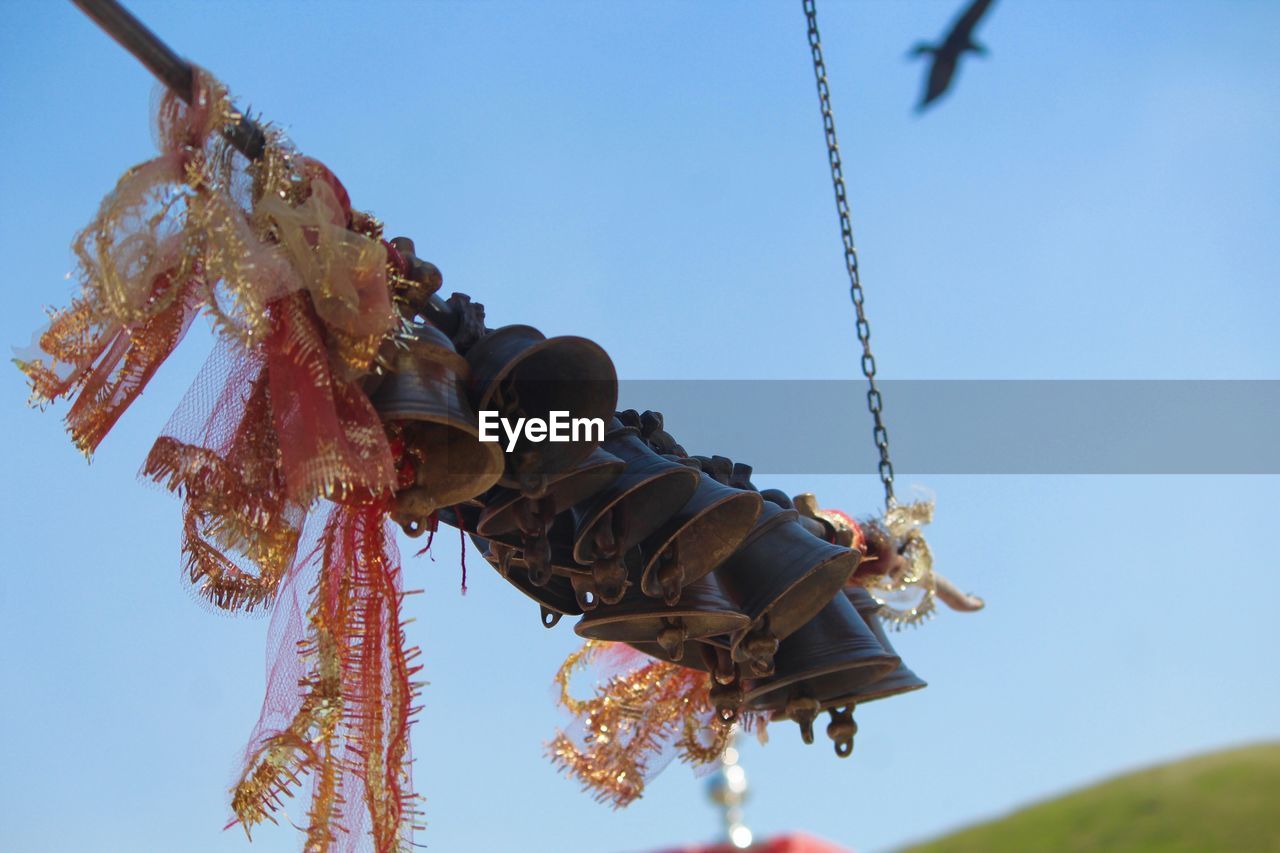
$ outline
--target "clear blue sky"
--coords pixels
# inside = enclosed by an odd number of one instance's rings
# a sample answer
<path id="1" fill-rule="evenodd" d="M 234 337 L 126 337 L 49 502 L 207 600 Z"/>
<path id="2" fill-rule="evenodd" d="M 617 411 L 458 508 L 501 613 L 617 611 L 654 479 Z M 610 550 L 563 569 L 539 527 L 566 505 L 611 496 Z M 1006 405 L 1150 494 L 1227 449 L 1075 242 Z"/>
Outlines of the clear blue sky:
<path id="1" fill-rule="evenodd" d="M 206 65 L 340 175 L 355 198 L 442 268 L 447 284 L 488 304 L 491 323 L 524 322 L 601 341 L 627 379 L 848 377 L 858 369 L 799 3 L 134 3 L 136 11 L 181 52 Z M 1279 378 L 1280 5 L 1258 2 L 999 2 L 980 33 L 993 55 L 964 64 L 956 93 L 923 119 L 911 113 L 923 71 L 903 58 L 910 44 L 941 32 L 960 2 L 822 2 L 822 24 L 882 373 L 895 378 Z M 939 503 L 931 540 L 943 571 L 990 602 L 980 616 L 945 615 L 897 644 L 929 690 L 862 709 L 856 757 L 845 762 L 780 725 L 767 748 L 746 747 L 743 760 L 754 787 L 746 817 L 758 835 L 800 828 L 864 850 L 885 849 L 1131 767 L 1222 745 L 1280 736 L 1275 517 L 1280 481 L 1264 477 L 936 477 L 902 464 L 904 481 L 928 484 Z M 0 558 L 0 849 L 16 851 L 244 851 L 239 831 L 224 832 L 227 786 L 262 699 L 265 620 L 230 619 L 201 609 L 178 582 L 178 503 L 133 475 L 210 346 L 202 326 L 86 467 L 51 414 L 28 412 L 18 371 L 0 371 L 4 488 Z M 569 626 L 543 631 L 534 608 L 471 555 L 470 594 L 458 595 L 457 543 L 442 535 L 435 558 L 410 562 L 412 640 L 424 646 L 429 687 L 414 746 L 430 827 L 420 840 L 436 851 L 635 851 L 709 838 L 717 826 L 698 779 L 674 766 L 628 811 L 599 807 L 544 762 L 541 745 L 557 724 L 549 678 L 576 641 Z M 124 168 L 151 155 L 148 75 L 66 3 L 49 1 L 0 9 L 0 256 L 5 257 L 0 340 L 24 346 L 48 305 L 66 301 L 71 239 Z M 879 498 L 872 478 L 774 478 L 762 486 L 817 490 L 824 503 L 866 513 Z M 300 838 L 289 828 L 260 832 L 254 851 L 294 850 Z M 850 441 L 867 442 L 866 423 L 849 424 Z"/>

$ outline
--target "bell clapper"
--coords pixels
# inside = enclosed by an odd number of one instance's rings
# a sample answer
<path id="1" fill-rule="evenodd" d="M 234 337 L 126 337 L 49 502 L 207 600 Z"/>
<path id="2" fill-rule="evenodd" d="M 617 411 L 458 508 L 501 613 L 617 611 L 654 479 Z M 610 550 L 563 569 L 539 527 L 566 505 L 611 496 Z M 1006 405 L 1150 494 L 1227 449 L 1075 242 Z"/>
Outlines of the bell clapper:
<path id="1" fill-rule="evenodd" d="M 704 660 L 715 681 L 720 684 L 732 684 L 740 675 L 729 651 L 721 647 L 702 644 L 701 651 Z"/>
<path id="2" fill-rule="evenodd" d="M 615 604 L 622 600 L 627 584 L 627 570 L 620 557 L 600 557 L 592 566 L 592 575 L 597 593 L 601 601 L 607 604 Z"/>
<path id="3" fill-rule="evenodd" d="M 553 575 L 551 560 L 551 548 L 549 540 L 544 536 L 525 540 L 524 558 L 526 563 L 528 576 L 531 583 L 539 587 L 547 586 Z"/>
<path id="4" fill-rule="evenodd" d="M 524 555 L 530 581 L 536 586 L 544 586 L 550 582 L 553 573 L 552 568 L 551 546 L 547 533 L 555 512 L 554 500 L 548 496 L 537 500 L 522 500 L 517 502 L 514 509 L 517 524 L 521 532 Z"/>
<path id="5" fill-rule="evenodd" d="M 497 568 L 500 574 L 505 578 L 510 576 L 510 567 L 514 552 L 514 548 L 504 544 L 496 542 L 490 542 L 490 548 L 497 557 Z"/>
<path id="6" fill-rule="evenodd" d="M 669 606 L 674 606 L 679 602 L 685 579 L 684 569 L 680 561 L 679 544 L 680 540 L 678 536 L 670 544 L 660 557 L 656 573 L 656 583 L 657 589 L 652 591 L 644 590 L 652 597 L 661 597 L 665 604 Z"/>
<path id="7" fill-rule="evenodd" d="M 594 537 L 596 558 L 591 567 L 596 593 L 601 601 L 607 604 L 616 604 L 621 600 L 627 586 L 627 569 L 618 548 L 621 535 L 625 527 L 625 520 L 620 513 L 611 508 L 596 526 Z"/>
<path id="8" fill-rule="evenodd" d="M 830 709 L 830 722 L 827 727 L 827 733 L 834 743 L 835 754 L 842 758 L 848 757 L 853 751 L 853 741 L 857 731 L 857 725 L 853 717 L 854 705 L 848 705 L 843 707 Z"/>
<path id="9" fill-rule="evenodd" d="M 786 705 L 785 713 L 799 725 L 803 742 L 809 745 L 814 744 L 814 723 L 820 710 L 820 703 L 812 697 L 799 696 L 792 699 Z"/>
<path id="10" fill-rule="evenodd" d="M 720 683 L 713 677 L 709 692 L 709 697 L 717 713 L 717 718 L 726 723 L 732 722 L 737 718 L 738 712 L 745 699 L 745 695 L 739 680 L 735 679 L 727 683 Z"/>
<path id="11" fill-rule="evenodd" d="M 658 643 L 670 656 L 672 661 L 677 662 L 683 659 L 685 643 L 688 638 L 688 629 L 680 618 L 674 619 L 664 619 L 664 627 L 659 631 L 656 639 Z"/>
<path id="12" fill-rule="evenodd" d="M 748 632 L 734 648 L 732 657 L 737 663 L 749 663 L 753 676 L 762 677 L 772 675 L 774 671 L 774 657 L 779 645 L 778 639 L 772 636 L 769 626 L 769 618 L 767 613 L 752 630 Z"/>
<path id="13" fill-rule="evenodd" d="M 729 651 L 724 648 L 701 642 L 698 647 L 704 665 L 711 674 L 715 683 L 723 685 L 731 684 L 739 678 L 739 673 Z"/>

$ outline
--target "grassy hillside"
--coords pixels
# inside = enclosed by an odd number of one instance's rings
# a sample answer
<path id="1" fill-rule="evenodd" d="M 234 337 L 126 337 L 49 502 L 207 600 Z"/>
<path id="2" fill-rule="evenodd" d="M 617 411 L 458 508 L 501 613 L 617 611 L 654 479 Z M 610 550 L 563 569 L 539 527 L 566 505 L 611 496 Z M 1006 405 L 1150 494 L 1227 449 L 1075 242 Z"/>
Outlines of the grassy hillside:
<path id="1" fill-rule="evenodd" d="M 1222 853 L 1226 851 L 1280 851 L 1280 744 L 1266 744 L 1202 756 L 1126 775 L 1054 800 L 1030 806 L 1007 817 L 972 827 L 909 849 L 908 853 L 984 853 L 1010 851 L 1186 851 L 1190 853 Z"/>

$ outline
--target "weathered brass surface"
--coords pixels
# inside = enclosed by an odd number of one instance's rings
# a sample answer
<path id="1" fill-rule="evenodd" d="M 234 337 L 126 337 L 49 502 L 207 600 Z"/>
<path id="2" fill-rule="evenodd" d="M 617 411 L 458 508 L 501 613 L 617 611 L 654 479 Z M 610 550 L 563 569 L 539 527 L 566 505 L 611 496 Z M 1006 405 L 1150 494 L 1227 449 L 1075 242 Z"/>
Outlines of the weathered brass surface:
<path id="1" fill-rule="evenodd" d="M 706 575 L 731 555 L 745 540 L 761 511 L 762 501 L 757 493 L 723 486 L 704 472 L 692 497 L 680 510 L 640 544 L 645 558 L 640 584 L 643 593 L 672 605 L 680 601 L 683 589 Z"/>
<path id="2" fill-rule="evenodd" d="M 734 636 L 734 660 L 749 664 L 750 674 L 759 677 L 771 673 L 777 643 L 797 630 L 822 610 L 853 573 L 859 558 L 858 552 L 828 543 L 808 533 L 798 522 L 798 513 L 766 501 L 753 529 L 739 550 L 714 571 L 726 593 L 752 620 L 751 628 Z"/>
<path id="3" fill-rule="evenodd" d="M 543 611 L 541 620 L 545 627 L 553 627 L 562 615 L 579 615 L 583 612 L 579 606 L 573 589 L 568 580 L 562 577 L 553 577 L 546 584 L 539 586 L 530 582 L 524 562 L 518 559 L 516 549 L 504 544 L 487 540 L 473 534 L 470 538 L 486 561 L 505 579 L 527 596 L 539 604 Z"/>
<path id="4" fill-rule="evenodd" d="M 854 687 L 826 702 L 824 706 L 831 707 L 860 704 L 924 688 L 928 684 L 900 661 L 899 666 L 883 678 L 872 683 Z M 846 595 L 886 652 L 897 657 L 897 653 L 891 644 L 877 613 L 881 606 L 864 588 L 852 586 L 846 589 Z"/>
<path id="5" fill-rule="evenodd" d="M 624 427 L 615 417 L 603 446 L 606 451 L 623 460 L 626 466 L 621 476 L 594 497 L 575 506 L 571 510 L 576 526 L 573 556 L 578 563 L 591 566 L 595 584 L 595 593 L 601 601 L 611 604 L 620 601 L 630 580 L 623 561 L 629 551 L 679 511 L 693 494 L 700 482 L 697 470 L 666 459 L 651 451 L 634 428 Z"/>
<path id="6" fill-rule="evenodd" d="M 415 325 L 412 339 L 395 347 L 390 360 L 392 371 L 383 377 L 371 394 L 371 401 L 383 420 L 394 423 L 405 445 L 406 457 L 414 467 L 414 483 L 397 494 L 392 516 L 412 536 L 419 536 L 428 528 L 435 509 L 468 500 L 492 487 L 501 475 L 503 463 L 501 451 L 496 445 L 479 442 L 477 417 L 464 394 L 469 368 L 445 335 L 429 325 Z"/>
<path id="7" fill-rule="evenodd" d="M 688 586 L 677 605 L 672 606 L 644 595 L 637 586 L 632 586 L 618 604 L 600 606 L 585 615 L 575 626 L 576 633 L 587 638 L 636 644 L 656 644 L 666 660 L 681 662 L 693 656 L 685 653 L 686 642 L 702 638 L 731 633 L 747 626 L 750 620 L 725 597 L 712 576 L 707 576 Z"/>
<path id="8" fill-rule="evenodd" d="M 532 326 L 509 325 L 485 334 L 465 354 L 471 369 L 470 396 L 477 411 L 496 411 L 512 421 L 517 417 L 549 419 L 552 411 L 568 412 L 570 418 L 599 418 L 607 425 L 617 404 L 617 379 L 613 363 L 601 347 L 588 339 L 572 336 L 548 338 Z M 540 496 L 552 476 L 567 471 L 588 457 L 600 441 L 534 442 L 521 435 L 511 451 L 505 453 L 506 465 L 501 484 Z"/>
<path id="9" fill-rule="evenodd" d="M 786 710 L 799 700 L 812 705 L 815 713 L 824 705 L 842 694 L 885 677 L 900 665 L 900 659 L 883 648 L 847 597 L 839 592 L 815 617 L 780 644 L 775 657 L 775 671 L 771 676 L 747 681 L 747 705 L 756 710 Z"/>
<path id="10" fill-rule="evenodd" d="M 574 505 L 593 496 L 619 477 L 625 466 L 625 462 L 596 447 L 587 458 L 566 473 L 552 477 L 541 497 L 532 497 L 518 490 L 498 487 L 483 497 L 485 508 L 477 520 L 477 532 L 486 537 L 515 535 L 536 583 L 553 572 L 551 559 L 553 547 L 548 535 L 552 524 Z M 572 552 L 572 536 L 571 532 L 566 547 Z M 574 565 L 570 555 L 568 565 Z"/>

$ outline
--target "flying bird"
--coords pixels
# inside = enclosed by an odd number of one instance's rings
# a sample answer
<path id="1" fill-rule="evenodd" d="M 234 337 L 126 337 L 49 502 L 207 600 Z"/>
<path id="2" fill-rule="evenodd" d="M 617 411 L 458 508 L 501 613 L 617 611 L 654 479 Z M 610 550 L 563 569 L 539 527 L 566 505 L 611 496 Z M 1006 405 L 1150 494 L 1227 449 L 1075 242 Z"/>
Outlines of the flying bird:
<path id="1" fill-rule="evenodd" d="M 968 51 L 985 57 L 987 48 L 973 40 L 973 31 L 995 0 L 974 0 L 956 20 L 950 31 L 940 45 L 918 44 L 912 51 L 913 56 L 933 55 L 932 62 L 921 101 L 917 106 L 917 111 L 922 111 L 947 91 L 956 72 L 961 56 Z"/>

